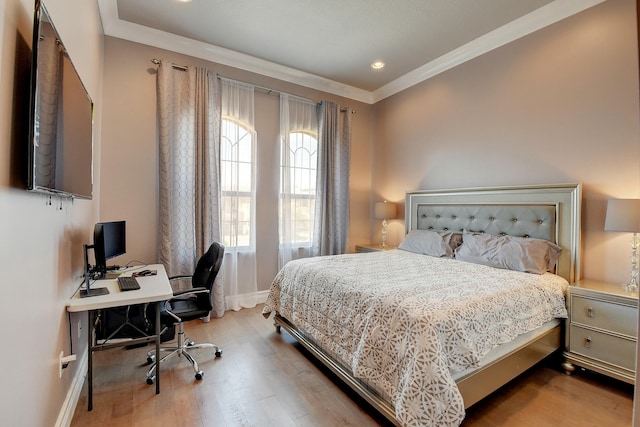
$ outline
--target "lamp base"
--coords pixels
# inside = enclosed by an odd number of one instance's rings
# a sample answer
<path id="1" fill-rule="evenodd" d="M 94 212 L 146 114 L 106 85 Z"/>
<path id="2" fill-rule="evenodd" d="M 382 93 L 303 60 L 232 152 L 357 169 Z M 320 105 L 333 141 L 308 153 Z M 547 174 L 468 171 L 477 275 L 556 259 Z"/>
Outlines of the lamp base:
<path id="1" fill-rule="evenodd" d="M 386 241 L 387 227 L 387 223 L 386 219 L 383 219 L 382 226 L 382 239 L 381 246 L 383 249 L 386 248 Z"/>
<path id="2" fill-rule="evenodd" d="M 632 251 L 631 262 L 631 277 L 629 283 L 623 286 L 628 292 L 638 292 L 639 269 L 639 258 L 640 240 L 638 234 L 634 231 L 631 244 Z"/>

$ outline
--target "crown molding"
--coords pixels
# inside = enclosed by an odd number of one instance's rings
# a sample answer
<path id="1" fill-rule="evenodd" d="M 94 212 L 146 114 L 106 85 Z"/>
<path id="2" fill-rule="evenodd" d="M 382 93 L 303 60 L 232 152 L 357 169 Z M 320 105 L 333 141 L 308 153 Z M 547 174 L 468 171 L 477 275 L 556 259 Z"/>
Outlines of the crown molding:
<path id="1" fill-rule="evenodd" d="M 373 104 L 481 55 L 598 4 L 606 0 L 556 0 L 528 14 L 474 40 L 420 67 L 371 92 L 305 72 L 224 48 L 129 22 L 120 20 L 117 8 L 117 0 L 98 0 L 99 8 L 105 35 L 135 42 L 191 56 L 296 84 L 369 104 Z"/>
<path id="2" fill-rule="evenodd" d="M 369 104 L 373 103 L 371 92 L 305 72 L 224 48 L 126 21 L 120 20 L 117 9 L 117 0 L 98 0 L 103 29 L 105 35 L 135 42 L 191 56 L 255 73 L 351 99 Z"/>
<path id="3" fill-rule="evenodd" d="M 541 29 L 603 2 L 604 0 L 556 0 L 540 8 L 470 42 L 404 75 L 372 92 L 372 103 L 375 103 L 461 64 Z"/>

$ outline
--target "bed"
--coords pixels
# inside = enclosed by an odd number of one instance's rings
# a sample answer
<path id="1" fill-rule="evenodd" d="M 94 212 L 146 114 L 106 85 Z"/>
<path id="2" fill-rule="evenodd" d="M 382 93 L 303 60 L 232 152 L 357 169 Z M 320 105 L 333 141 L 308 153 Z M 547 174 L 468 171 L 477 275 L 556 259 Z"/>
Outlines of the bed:
<path id="1" fill-rule="evenodd" d="M 310 258 L 290 262 L 275 276 L 263 312 L 266 318 L 273 314 L 277 331 L 283 328 L 395 425 L 459 425 L 464 417 L 464 410 L 560 348 L 562 318 L 566 316 L 564 293 L 567 284 L 579 280 L 581 184 L 560 184 L 556 185 L 418 191 L 406 194 L 405 215 L 406 238 L 399 250 Z M 486 240 L 491 246 L 490 259 L 475 259 L 474 244 L 484 245 Z M 434 245 L 442 252 L 427 255 Z M 531 261 L 539 252 L 545 256 L 538 261 Z M 488 253 L 482 245 L 483 257 Z"/>

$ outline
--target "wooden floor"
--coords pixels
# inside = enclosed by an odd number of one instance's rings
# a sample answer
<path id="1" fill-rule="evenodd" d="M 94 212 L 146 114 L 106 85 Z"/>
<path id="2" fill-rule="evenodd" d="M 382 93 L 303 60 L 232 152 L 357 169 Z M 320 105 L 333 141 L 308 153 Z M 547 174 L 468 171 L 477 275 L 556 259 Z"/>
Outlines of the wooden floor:
<path id="1" fill-rule="evenodd" d="M 180 358 L 170 362 L 162 372 L 161 393 L 155 396 L 155 387 L 146 385 L 146 353 L 152 346 L 132 350 L 116 349 L 95 353 L 94 410 L 87 412 L 86 382 L 72 421 L 72 426 L 149 426 L 166 425 L 192 427 L 205 426 L 384 426 L 391 425 L 359 398 L 346 390 L 332 374 L 320 366 L 287 333 L 276 334 L 271 319 L 265 321 L 258 308 L 226 313 L 223 318 L 204 323 L 197 321 L 185 324 L 186 334 L 197 342 L 214 342 L 224 349 L 223 357 L 217 359 L 205 350 L 193 352 L 205 373 L 203 381 L 196 381 L 189 363 Z M 468 410 L 463 426 L 631 426 L 633 387 L 585 372 L 567 377 L 550 361 L 523 375 Z"/>

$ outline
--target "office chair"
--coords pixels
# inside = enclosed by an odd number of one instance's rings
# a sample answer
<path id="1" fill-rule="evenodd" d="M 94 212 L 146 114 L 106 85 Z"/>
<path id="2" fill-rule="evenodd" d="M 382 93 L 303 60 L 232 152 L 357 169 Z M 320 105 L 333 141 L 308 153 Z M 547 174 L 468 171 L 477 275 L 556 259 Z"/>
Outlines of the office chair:
<path id="1" fill-rule="evenodd" d="M 153 384 L 156 377 L 156 366 L 175 356 L 183 356 L 192 364 L 196 380 L 201 380 L 204 374 L 199 368 L 195 359 L 189 354 L 188 350 L 199 348 L 213 348 L 216 357 L 222 356 L 222 350 L 217 345 L 210 343 L 195 344 L 191 339 L 185 337 L 183 322 L 203 318 L 209 315 L 212 309 L 211 294 L 214 281 L 221 267 L 225 248 L 222 244 L 216 242 L 211 245 L 208 250 L 198 261 L 193 276 L 186 275 L 170 277 L 169 280 L 191 278 L 192 288 L 174 292 L 174 297 L 164 303 L 164 307 L 161 313 L 161 322 L 169 327 L 178 327 L 177 342 L 176 347 L 160 348 L 160 352 L 170 352 L 156 362 L 155 350 L 149 351 L 147 355 L 147 362 L 152 364 L 147 374 L 147 384 Z"/>

